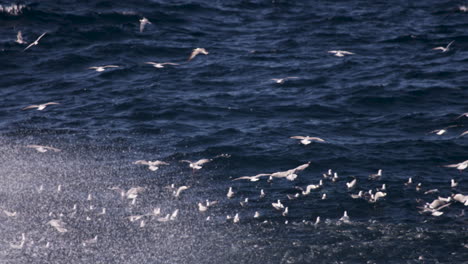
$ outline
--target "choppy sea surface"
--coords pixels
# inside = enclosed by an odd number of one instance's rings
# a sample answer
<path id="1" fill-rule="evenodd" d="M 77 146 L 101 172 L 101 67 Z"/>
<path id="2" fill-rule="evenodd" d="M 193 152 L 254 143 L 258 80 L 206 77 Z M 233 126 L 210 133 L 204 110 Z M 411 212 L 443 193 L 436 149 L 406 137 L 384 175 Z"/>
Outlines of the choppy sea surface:
<path id="1" fill-rule="evenodd" d="M 466 173 L 442 166 L 467 161 L 468 135 L 459 137 L 468 127 L 468 117 L 456 118 L 468 111 L 468 12 L 464 1 L 233 1 L 91 1 L 0 2 L 0 234 L 0 263 L 468 263 L 468 221 L 463 204 L 451 201 L 438 217 L 419 209 L 436 198 L 468 193 Z M 293 180 L 264 177 L 254 182 L 233 178 L 290 170 L 310 161 L 310 165 Z M 353 199 L 350 194 L 375 192 L 385 183 L 387 195 L 373 203 L 367 198 Z M 134 187 L 145 188 L 134 201 L 120 195 L 115 186 L 126 191 Z M 159 160 L 169 163 L 152 172 L 148 166 L 133 164 L 138 160 Z M 314 136 L 326 140 L 305 145 L 290 136 Z M 183 161 L 205 159 L 214 159 L 194 171 Z M 320 182 L 324 185 L 304 196 L 297 188 Z M 209 54 L 186 61 L 194 48 L 205 48 Z M 48 145 L 62 151 L 39 152 L 27 145 Z M 40 111 L 23 107 L 48 102 L 59 102 Z M 207 200 L 219 202 L 201 213 L 197 204 Z M 340 177 L 334 182 L 321 176 L 330 169 Z M 330 50 L 343 50 L 355 53 L 344 57 L 334 56 Z M 148 61 L 178 63 L 155 69 Z M 274 209 L 272 204 L 280 199 L 289 212 Z M 172 186 L 189 186 L 176 198 Z M 100 72 L 88 68 L 103 65 L 118 65 Z M 145 17 L 150 21 L 141 33 L 139 20 Z M 453 42 L 447 52 L 432 49 Z M 383 172 L 379 180 L 368 179 L 381 168 Z M 19 30 L 27 44 L 15 43 Z M 357 178 L 357 185 L 349 191 L 346 184 Z M 36 46 L 24 49 L 46 31 Z M 296 77 L 277 84 L 272 78 Z M 234 197 L 227 199 L 228 188 L 233 187 Z M 61 223 L 62 230 L 53 226 L 51 220 Z M 346 210 L 350 221 L 340 220 Z M 300 193 L 299 197 L 291 200 L 286 196 Z M 446 128 L 446 134 L 430 133 Z M 451 188 L 451 178 L 459 184 Z M 404 185 L 411 177 L 414 184 Z M 232 221 L 237 213 L 239 222 Z"/>

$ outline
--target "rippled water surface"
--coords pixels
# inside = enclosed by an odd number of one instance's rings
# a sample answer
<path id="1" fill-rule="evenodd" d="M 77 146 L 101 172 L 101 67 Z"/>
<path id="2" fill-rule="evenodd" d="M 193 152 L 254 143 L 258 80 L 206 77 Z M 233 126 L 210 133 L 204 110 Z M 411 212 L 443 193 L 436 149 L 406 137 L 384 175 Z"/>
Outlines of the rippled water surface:
<path id="1" fill-rule="evenodd" d="M 436 198 L 468 193 L 465 173 L 442 166 L 467 161 L 468 135 L 459 137 L 467 129 L 468 118 L 458 116 L 468 111 L 468 15 L 461 1 L 144 1 L 89 1 L 0 2 L 0 178 L 0 262 L 8 263 L 468 263 L 468 221 L 463 203 L 453 202 L 437 217 L 418 209 Z M 283 178 L 232 181 L 237 177 L 290 170 L 310 161 L 310 165 L 293 182 Z M 368 199 L 352 199 L 350 195 L 379 189 L 385 183 L 387 196 L 372 204 Z M 126 189 L 145 187 L 133 203 L 111 187 Z M 168 163 L 155 171 L 133 163 L 138 160 L 161 160 Z M 318 184 L 322 178 L 324 185 L 294 200 L 287 199 L 309 184 Z M 303 145 L 291 135 L 322 137 L 326 142 Z M 183 160 L 198 160 L 203 158 L 214 159 L 195 172 Z M 186 61 L 194 48 L 205 48 L 209 54 Z M 51 146 L 62 151 L 37 152 L 27 145 Z M 48 102 L 59 102 L 40 111 L 23 107 Z M 198 211 L 198 202 L 219 201 L 205 212 Z M 67 232 L 59 232 L 48 221 L 61 219 Z M 287 215 L 271 207 L 279 198 L 288 210 Z M 334 182 L 321 176 L 331 168 L 340 178 Z M 190 187 L 176 198 L 170 185 Z M 160 68 L 151 67 L 147 61 L 178 63 Z M 355 54 L 342 57 L 334 56 L 329 50 L 345 50 Z M 139 20 L 145 17 L 152 22 L 139 32 Z M 118 65 L 100 72 L 88 68 L 103 65 Z M 357 178 L 357 186 L 349 191 L 345 183 Z M 384 174 L 378 180 L 368 179 L 381 168 Z M 15 43 L 18 30 L 28 44 Z M 454 41 L 448 51 L 432 50 Z M 45 31 L 38 44 L 22 51 Z M 273 78 L 296 77 L 277 84 Z M 229 187 L 233 187 L 234 198 L 225 197 Z M 443 135 L 430 132 L 447 127 Z M 346 210 L 351 221 L 340 220 Z M 176 210 L 177 216 L 164 222 Z M 404 185 L 411 176 L 414 184 Z M 459 183 L 453 189 L 451 179 Z M 130 222 L 130 216 L 142 217 Z M 238 213 L 239 223 L 232 222 Z"/>

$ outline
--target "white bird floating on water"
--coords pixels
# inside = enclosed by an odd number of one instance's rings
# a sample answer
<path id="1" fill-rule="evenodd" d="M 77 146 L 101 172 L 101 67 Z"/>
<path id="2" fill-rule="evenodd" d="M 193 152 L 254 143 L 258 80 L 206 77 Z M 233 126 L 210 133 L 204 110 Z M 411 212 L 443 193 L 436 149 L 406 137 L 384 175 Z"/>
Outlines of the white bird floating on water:
<path id="1" fill-rule="evenodd" d="M 98 72 L 102 72 L 106 70 L 108 68 L 117 68 L 121 66 L 115 65 L 105 65 L 103 66 L 93 66 L 88 68 L 88 69 L 92 69 Z"/>
<path id="2" fill-rule="evenodd" d="M 277 203 L 272 203 L 272 205 L 275 209 L 279 210 L 284 209 L 284 205 L 282 204 L 280 200 L 278 200 Z"/>
<path id="3" fill-rule="evenodd" d="M 258 218 L 260 217 L 260 213 L 257 211 L 255 212 L 253 217 L 257 219 Z"/>
<path id="4" fill-rule="evenodd" d="M 349 195 L 352 197 L 350 198 L 356 199 L 365 197 L 362 195 L 364 195 L 363 191 L 359 191 L 359 193 L 357 194 L 353 194 Z"/>
<path id="5" fill-rule="evenodd" d="M 321 138 L 317 137 L 303 136 L 292 136 L 291 139 L 297 139 L 301 140 L 300 143 L 304 145 L 308 145 L 309 144 L 313 141 L 322 142 L 327 142 Z"/>
<path id="6" fill-rule="evenodd" d="M 348 189 L 351 189 L 355 187 L 357 182 L 357 180 L 355 177 L 351 182 L 347 182 L 346 184 Z"/>
<path id="7" fill-rule="evenodd" d="M 37 108 L 37 110 L 41 111 L 45 109 L 47 106 L 52 105 L 57 105 L 61 103 L 53 102 L 49 102 L 47 103 L 35 105 L 32 105 L 22 108 L 22 110 L 33 109 L 33 108 Z"/>
<path id="8" fill-rule="evenodd" d="M 239 215 L 237 212 L 235 216 L 234 215 L 233 223 L 239 223 L 240 221 Z"/>
<path id="9" fill-rule="evenodd" d="M 37 45 L 39 44 L 39 40 L 46 35 L 47 32 L 45 32 L 39 36 L 36 40 L 28 45 L 23 51 L 23 52 L 32 47 L 33 46 Z"/>
<path id="10" fill-rule="evenodd" d="M 141 165 L 147 165 L 149 169 L 149 170 L 154 171 L 158 170 L 160 165 L 169 165 L 169 163 L 157 160 L 155 161 L 138 160 L 134 162 L 134 164 Z"/>
<path id="11" fill-rule="evenodd" d="M 160 63 L 152 62 L 144 62 L 147 64 L 153 65 L 153 67 L 158 68 L 165 68 L 165 65 L 171 65 L 175 66 L 180 64 L 169 62 Z"/>
<path id="12" fill-rule="evenodd" d="M 88 246 L 92 244 L 96 244 L 98 240 L 98 235 L 95 235 L 93 238 L 83 241 L 82 244 L 84 247 Z"/>
<path id="13" fill-rule="evenodd" d="M 235 192 L 234 194 L 232 187 L 229 187 L 227 195 L 227 198 L 230 199 L 233 197 L 234 197 Z"/>
<path id="14" fill-rule="evenodd" d="M 377 173 L 378 174 L 373 174 L 369 175 L 369 179 L 373 179 L 373 180 L 381 178 L 382 174 L 382 170 L 380 168 Z"/>
<path id="15" fill-rule="evenodd" d="M 189 58 L 188 57 L 188 61 L 190 61 L 195 58 L 198 54 L 202 54 L 206 55 L 210 54 L 205 50 L 207 49 L 201 48 L 195 48 L 192 52 Z"/>
<path id="16" fill-rule="evenodd" d="M 152 24 L 147 18 L 143 17 L 143 18 L 139 20 L 140 24 L 139 29 L 141 34 L 142 31 L 143 32 L 144 29 L 147 24 Z"/>
<path id="17" fill-rule="evenodd" d="M 272 80 L 279 84 L 281 84 L 285 82 L 286 80 L 291 79 L 297 79 L 300 77 L 285 77 L 283 78 L 274 78 L 270 80 Z"/>
<path id="18" fill-rule="evenodd" d="M 343 216 L 339 219 L 341 222 L 348 223 L 350 222 L 350 219 L 347 213 L 347 211 L 344 211 L 344 212 Z"/>
<path id="19" fill-rule="evenodd" d="M 451 188 L 456 188 L 458 186 L 458 182 L 457 182 L 453 179 L 451 179 Z"/>
<path id="20" fill-rule="evenodd" d="M 441 46 L 433 48 L 432 50 L 441 50 L 443 53 L 449 51 L 450 49 L 450 47 L 454 41 L 452 41 L 445 47 L 443 47 Z"/>
<path id="21" fill-rule="evenodd" d="M 327 52 L 335 55 L 333 56 L 342 57 L 343 57 L 347 55 L 353 55 L 354 53 L 348 51 L 340 50 L 332 50 Z"/>
<path id="22" fill-rule="evenodd" d="M 181 192 L 186 190 L 190 188 L 190 186 L 183 186 L 179 187 L 176 191 L 173 192 L 174 197 L 178 198 L 180 196 Z"/>
<path id="23" fill-rule="evenodd" d="M 26 239 L 25 234 L 26 233 L 22 233 L 22 238 L 20 243 L 18 244 L 10 243 L 10 247 L 14 249 L 22 249 L 24 245 Z"/>
<path id="24" fill-rule="evenodd" d="M 17 38 L 15 42 L 19 44 L 28 44 L 23 40 L 22 33 L 21 31 L 18 31 L 17 36 Z"/>
<path id="25" fill-rule="evenodd" d="M 39 152 L 43 153 L 49 151 L 49 150 L 51 151 L 58 152 L 62 150 L 52 147 L 48 146 L 36 145 L 28 145 L 25 147 L 30 148 L 32 148 Z"/>

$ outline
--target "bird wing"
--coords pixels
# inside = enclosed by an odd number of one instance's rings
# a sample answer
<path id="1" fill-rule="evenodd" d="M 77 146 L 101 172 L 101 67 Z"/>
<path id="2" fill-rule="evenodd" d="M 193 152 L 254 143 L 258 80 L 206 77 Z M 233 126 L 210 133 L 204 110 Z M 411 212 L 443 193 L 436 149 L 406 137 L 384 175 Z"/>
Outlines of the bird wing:
<path id="1" fill-rule="evenodd" d="M 446 47 L 446 49 L 450 49 L 448 48 L 456 41 L 454 40 L 450 42 Z"/>
<path id="2" fill-rule="evenodd" d="M 183 162 L 192 164 L 194 162 L 187 160 L 180 160 L 180 162 Z"/>
<path id="3" fill-rule="evenodd" d="M 210 159 L 202 159 L 194 163 L 197 165 L 202 165 L 211 161 L 213 160 Z"/>
<path id="4" fill-rule="evenodd" d="M 39 148 L 44 146 L 38 145 L 28 145 L 25 147 L 30 148 Z"/>
<path id="5" fill-rule="evenodd" d="M 339 52 L 340 51 L 332 50 L 327 52 L 330 53 L 335 54 Z"/>
<path id="6" fill-rule="evenodd" d="M 115 65 L 106 65 L 101 67 L 106 68 L 116 68 L 121 66 Z"/>
<path id="7" fill-rule="evenodd" d="M 39 36 L 35 41 L 36 42 L 38 42 L 42 37 L 46 35 L 47 32 L 45 32 Z"/>
<path id="8" fill-rule="evenodd" d="M 44 104 L 45 106 L 52 105 L 56 105 L 61 103 L 53 102 L 49 102 Z"/>
<path id="9" fill-rule="evenodd" d="M 45 146 L 43 147 L 50 150 L 51 150 L 55 152 L 58 152 L 62 150 L 53 147 Z"/>
<path id="10" fill-rule="evenodd" d="M 34 45 L 35 45 L 35 42 L 33 42 L 27 46 L 23 51 L 25 51 Z"/>
<path id="11" fill-rule="evenodd" d="M 198 55 L 199 51 L 196 49 L 194 49 L 191 54 L 189 58 L 188 57 L 188 61 L 192 60 L 194 57 Z"/>
<path id="12" fill-rule="evenodd" d="M 445 165 L 442 167 L 448 167 L 452 168 L 457 167 L 460 165 L 458 164 L 453 164 L 449 165 Z"/>
<path id="13" fill-rule="evenodd" d="M 134 162 L 134 164 L 145 165 L 149 165 L 149 162 L 145 160 L 138 160 Z"/>
<path id="14" fill-rule="evenodd" d="M 177 63 L 165 62 L 167 63 L 160 63 L 163 65 L 181 65 Z"/>
<path id="15" fill-rule="evenodd" d="M 159 63 L 153 62 L 145 62 L 145 64 L 157 65 Z"/>
<path id="16" fill-rule="evenodd" d="M 460 115 L 455 119 L 458 119 L 464 116 L 468 117 L 468 113 L 464 113 Z"/>
<path id="17" fill-rule="evenodd" d="M 32 105 L 28 106 L 21 109 L 24 110 L 35 108 L 38 108 L 40 106 L 36 105 Z"/>
<path id="18" fill-rule="evenodd" d="M 321 138 L 317 137 L 308 137 L 309 140 L 313 140 L 321 142 L 327 142 Z"/>
<path id="19" fill-rule="evenodd" d="M 300 140 L 307 138 L 303 136 L 293 136 L 289 138 L 296 139 L 302 139 Z"/>
<path id="20" fill-rule="evenodd" d="M 342 54 L 346 54 L 350 55 L 355 54 L 353 52 L 345 51 L 341 51 Z"/>
<path id="21" fill-rule="evenodd" d="M 461 136 L 458 137 L 461 137 L 467 134 L 468 134 L 468 130 L 466 131 L 459 135 Z"/>

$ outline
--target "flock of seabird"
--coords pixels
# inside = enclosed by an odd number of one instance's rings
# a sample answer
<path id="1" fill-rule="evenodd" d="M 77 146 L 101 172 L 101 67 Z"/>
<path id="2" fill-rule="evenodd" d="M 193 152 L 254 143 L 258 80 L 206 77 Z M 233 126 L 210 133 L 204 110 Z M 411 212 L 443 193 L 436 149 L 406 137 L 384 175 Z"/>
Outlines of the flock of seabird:
<path id="1" fill-rule="evenodd" d="M 363 199 L 371 203 L 376 203 L 386 197 L 388 191 L 385 183 L 381 187 L 375 189 L 354 191 L 358 186 L 358 180 L 355 176 L 341 187 L 338 174 L 330 169 L 316 184 L 309 184 L 303 187 L 299 186 L 294 186 L 295 194 L 288 194 L 285 198 L 291 202 L 302 197 L 307 196 L 313 192 L 320 192 L 335 184 L 337 188 L 344 188 L 348 191 L 350 199 Z M 418 201 L 423 204 L 419 207 L 421 214 L 429 213 L 433 216 L 439 216 L 443 214 L 443 209 L 447 208 L 454 202 L 458 202 L 468 206 L 468 195 L 457 193 L 447 197 L 439 197 L 431 202 Z M 271 183 L 276 179 L 285 179 L 293 182 L 300 173 L 309 167 L 312 162 L 308 162 L 297 167 L 284 171 L 257 174 L 253 176 L 244 176 L 233 179 L 234 181 L 245 180 L 256 182 L 264 178 Z M 160 208 L 155 208 L 150 212 L 143 214 L 128 216 L 128 221 L 133 222 L 138 221 L 141 228 L 145 227 L 148 220 L 154 219 L 158 222 L 167 222 L 176 220 L 180 209 L 175 209 L 162 217 Z M 49 216 L 54 217 L 46 223 L 58 232 L 63 233 L 69 232 L 70 230 L 63 218 L 77 213 L 78 207 L 75 203 L 70 212 L 50 212 Z M 138 197 L 144 194 L 146 189 L 142 187 L 133 187 L 127 190 L 112 186 L 109 190 L 118 192 L 122 200 L 129 200 L 132 206 L 136 205 Z M 197 161 L 181 160 L 182 163 L 187 163 L 190 169 L 194 172 L 202 169 L 204 165 L 219 157 L 229 157 L 229 155 L 223 154 L 212 158 L 201 159 Z M 153 161 L 137 160 L 134 164 L 147 166 L 150 171 L 157 171 L 161 165 L 168 166 L 168 162 L 157 160 Z M 306 146 L 313 142 L 328 143 L 323 139 L 318 137 L 304 136 L 292 136 L 291 139 L 296 139 Z M 272 209 L 280 212 L 283 217 L 288 217 L 289 207 L 283 203 L 280 198 L 275 202 L 271 203 Z M 197 202 L 194 206 L 201 214 L 206 213 L 210 207 L 215 206 L 219 202 L 206 200 L 205 202 Z M 180 198 L 183 192 L 192 187 L 184 185 L 177 187 L 173 184 L 167 188 L 176 199 Z M 50 151 L 59 153 L 60 149 L 48 146 L 34 145 L 29 145 L 25 147 L 34 149 L 41 153 Z M 14 249 L 22 249 L 28 239 L 26 234 L 22 232 L 20 242 L 10 242 L 10 247 Z M 60 104 L 56 102 L 26 106 L 23 110 L 31 109 L 44 110 L 47 106 Z M 468 167 L 468 160 L 462 162 L 443 166 L 457 169 L 461 172 Z M 206 55 L 210 54 L 203 48 L 195 48 L 187 59 L 190 61 L 200 54 Z M 163 68 L 167 65 L 176 66 L 181 64 L 169 62 L 144 62 L 157 68 Z M 331 50 L 327 52 L 341 58 L 355 53 L 343 50 Z M 106 65 L 102 66 L 94 66 L 88 68 L 99 72 L 104 71 L 108 68 L 118 68 L 118 65 Z M 377 173 L 368 175 L 368 181 L 375 181 L 380 180 L 383 174 L 380 168 Z M 103 208 L 92 216 L 86 214 L 86 221 L 92 221 L 92 217 L 98 217 L 106 214 L 106 208 Z M 96 234 L 93 238 L 81 242 L 84 247 L 97 243 L 99 238 Z M 235 223 L 242 221 L 238 212 L 232 216 L 227 214 L 226 219 Z M 29 44 L 23 51 L 27 50 L 36 45 L 48 32 L 44 32 L 34 41 Z M 153 24 L 146 18 L 141 18 L 140 22 L 139 31 L 143 32 L 146 25 Z M 447 132 L 448 128 L 458 126 L 454 125 L 441 129 L 434 130 L 428 133 L 434 133 L 440 136 Z M 344 223 L 350 223 L 351 221 L 347 211 L 343 211 L 343 215 L 338 221 Z M 451 41 L 447 46 L 433 48 L 442 52 L 448 52 L 455 41 Z M 281 84 L 287 80 L 300 78 L 299 77 L 272 78 L 276 83 Z M 233 199 L 236 195 L 233 187 L 229 187 L 226 195 L 227 199 Z M 26 45 L 20 30 L 15 42 L 22 45 Z M 7 217 L 17 217 L 17 212 L 2 210 Z M 240 202 L 241 207 L 247 207 L 250 199 L 243 197 Z M 403 185 L 409 188 L 414 185 L 412 177 Z M 263 218 L 258 210 L 251 216 L 255 219 Z M 261 189 L 257 199 L 263 199 L 266 195 L 265 191 Z M 452 189 L 458 187 L 458 182 L 452 179 L 450 185 Z M 414 188 L 417 192 L 422 192 L 422 184 L 418 183 Z M 321 221 L 319 215 L 312 224 L 317 227 Z M 424 191 L 424 194 L 438 193 L 437 189 Z M 327 195 L 324 191 L 320 196 L 321 201 L 327 199 Z M 468 113 L 464 113 L 456 118 L 468 117 Z M 90 193 L 86 201 L 92 201 L 93 197 Z M 42 185 L 36 190 L 41 193 L 44 189 Z M 58 193 L 63 192 L 60 184 L 57 188 Z M 89 205 L 88 211 L 95 211 L 92 205 Z M 468 131 L 464 131 L 460 136 L 468 135 Z M 52 242 L 48 241 L 45 247 L 49 247 Z M 207 216 L 205 220 L 210 221 L 211 217 Z"/>

